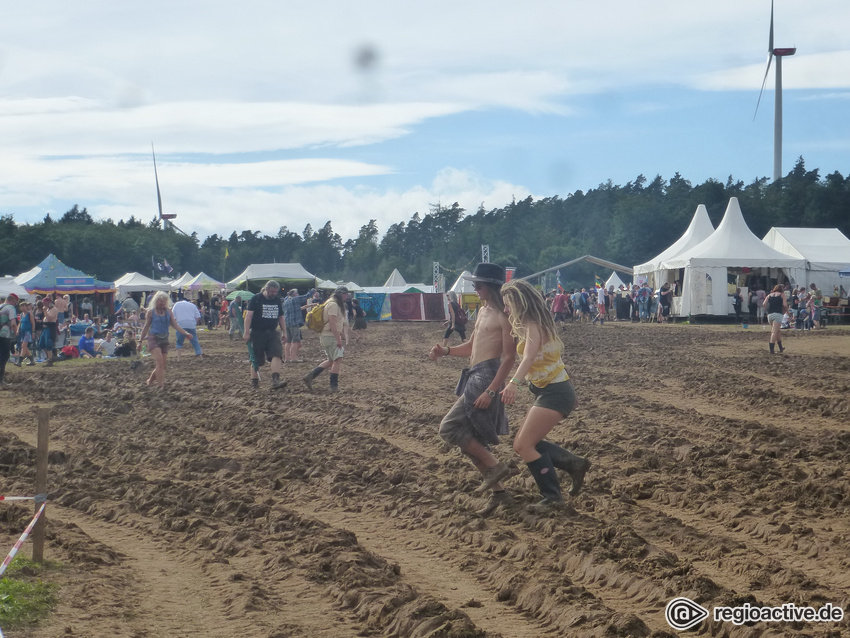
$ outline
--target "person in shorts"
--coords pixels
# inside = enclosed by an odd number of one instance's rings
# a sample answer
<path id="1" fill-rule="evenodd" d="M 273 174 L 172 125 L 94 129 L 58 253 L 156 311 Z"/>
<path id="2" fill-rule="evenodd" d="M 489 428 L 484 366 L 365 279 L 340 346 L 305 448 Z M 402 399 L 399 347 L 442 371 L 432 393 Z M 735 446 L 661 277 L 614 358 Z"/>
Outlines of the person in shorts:
<path id="1" fill-rule="evenodd" d="M 344 351 L 344 344 L 347 340 L 348 323 L 346 315 L 346 305 L 350 295 L 349 291 L 346 287 L 342 286 L 336 289 L 331 299 L 326 302 L 323 309 L 323 321 L 324 325 L 320 338 L 320 347 L 324 351 L 326 359 L 310 372 L 303 377 L 302 381 L 307 388 L 312 390 L 312 381 L 325 370 L 329 370 L 330 376 L 329 383 L 331 392 L 337 392 Z"/>
<path id="2" fill-rule="evenodd" d="M 274 280 L 269 280 L 258 294 L 254 295 L 248 303 L 245 321 L 244 340 L 248 344 L 252 359 L 251 374 L 251 383 L 254 388 L 259 388 L 259 368 L 264 365 L 267 358 L 270 362 L 272 373 L 271 389 L 278 389 L 286 386 L 286 382 L 280 379 L 282 356 L 282 333 L 277 331 L 277 326 L 285 332 L 285 320 L 283 312 L 283 305 L 280 295 L 280 284 Z"/>
<path id="3" fill-rule="evenodd" d="M 304 323 L 304 316 L 302 312 L 310 306 L 309 301 L 316 289 L 311 289 L 307 294 L 298 296 L 298 289 L 293 288 L 288 292 L 283 304 L 283 309 L 285 320 L 286 343 L 284 347 L 284 363 L 299 363 L 304 361 L 298 357 L 302 342 L 301 327 Z"/>
<path id="4" fill-rule="evenodd" d="M 512 474 L 510 468 L 492 453 L 491 447 L 499 443 L 499 437 L 509 434 L 507 414 L 498 395 L 514 364 L 516 353 L 507 318 L 504 313 L 499 291 L 505 280 L 505 270 L 500 266 L 488 262 L 477 265 L 470 279 L 482 303 L 470 339 L 458 346 L 435 345 L 428 354 L 433 361 L 444 356 L 469 357 L 469 367 L 463 370 L 455 392 L 458 398 L 440 423 L 439 434 L 446 443 L 458 447 L 463 454 L 469 457 L 483 477 L 483 481 L 477 492 L 481 493 L 491 490 L 490 500 L 486 506 L 476 513 L 481 516 L 488 516 L 501 506 L 512 501 L 501 482 Z"/>
<path id="5" fill-rule="evenodd" d="M 509 405 L 515 401 L 519 385 L 524 379 L 535 398 L 514 440 L 514 449 L 526 463 L 544 499 L 529 509 L 539 512 L 558 506 L 564 501 L 555 467 L 566 471 L 572 479 L 571 496 L 578 495 L 591 462 L 545 439 L 549 432 L 574 409 L 577 402 L 575 392 L 562 360 L 563 344 L 541 295 L 532 285 L 523 280 L 513 280 L 502 287 L 501 294 L 508 312 L 512 335 L 518 339 L 517 352 L 522 358 L 515 374 L 501 393 L 503 402 Z"/>

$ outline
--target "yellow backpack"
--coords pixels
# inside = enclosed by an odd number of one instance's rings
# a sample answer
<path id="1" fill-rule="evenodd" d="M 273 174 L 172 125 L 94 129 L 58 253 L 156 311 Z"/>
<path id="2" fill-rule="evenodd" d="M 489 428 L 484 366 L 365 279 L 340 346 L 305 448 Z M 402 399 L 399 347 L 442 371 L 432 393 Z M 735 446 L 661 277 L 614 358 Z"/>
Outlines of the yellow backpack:
<path id="1" fill-rule="evenodd" d="M 325 324 L 323 316 L 324 308 L 329 300 L 321 304 L 315 306 L 309 310 L 306 316 L 306 326 L 310 329 L 318 333 L 322 332 Z"/>

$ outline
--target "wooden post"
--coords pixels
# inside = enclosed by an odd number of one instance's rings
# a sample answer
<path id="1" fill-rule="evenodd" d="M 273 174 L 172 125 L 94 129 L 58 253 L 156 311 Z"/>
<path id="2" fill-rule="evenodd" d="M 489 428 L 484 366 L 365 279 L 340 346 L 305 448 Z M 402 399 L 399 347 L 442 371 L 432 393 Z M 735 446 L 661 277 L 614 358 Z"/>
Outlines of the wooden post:
<path id="1" fill-rule="evenodd" d="M 36 459 L 36 480 L 35 491 L 36 495 L 44 495 L 47 491 L 47 477 L 49 430 L 49 408 L 38 408 L 38 425 Z M 32 540 L 33 544 L 32 557 L 34 562 L 42 562 L 44 555 L 44 542 L 46 518 L 46 509 L 34 527 Z M 35 513 L 41 508 L 41 502 L 35 501 Z"/>

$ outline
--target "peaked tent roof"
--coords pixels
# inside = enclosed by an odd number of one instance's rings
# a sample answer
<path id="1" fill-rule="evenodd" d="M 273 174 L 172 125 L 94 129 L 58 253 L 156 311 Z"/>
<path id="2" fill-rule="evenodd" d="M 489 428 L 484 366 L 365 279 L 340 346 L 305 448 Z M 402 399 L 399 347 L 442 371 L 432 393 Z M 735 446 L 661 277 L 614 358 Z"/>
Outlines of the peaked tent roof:
<path id="1" fill-rule="evenodd" d="M 763 241 L 770 246 L 784 253 L 807 260 L 811 270 L 840 270 L 850 262 L 850 240 L 838 228 L 782 228 L 774 227 L 768 232 Z"/>
<path id="2" fill-rule="evenodd" d="M 635 274 L 643 274 L 652 272 L 660 269 L 662 263 L 675 257 L 700 243 L 709 237 L 715 230 L 709 218 L 705 204 L 699 204 L 691 221 L 683 235 L 669 247 L 650 261 L 644 263 L 634 267 Z"/>
<path id="3" fill-rule="evenodd" d="M 158 281 L 149 278 L 137 272 L 131 272 L 124 275 L 115 281 L 115 286 L 118 290 L 120 295 L 133 292 L 166 291 L 170 291 L 170 284 L 166 282 Z"/>
<path id="4" fill-rule="evenodd" d="M 14 278 L 10 276 L 6 277 L 0 278 L 0 298 L 5 299 L 6 295 L 13 294 L 17 295 L 20 300 L 30 300 L 34 297 L 24 287 L 14 282 Z"/>
<path id="5" fill-rule="evenodd" d="M 471 294 L 475 292 L 472 281 L 465 278 L 467 277 L 471 277 L 470 271 L 464 270 L 449 290 L 459 294 Z"/>
<path id="6" fill-rule="evenodd" d="M 171 288 L 175 290 L 181 288 L 185 287 L 194 277 L 187 271 L 185 274 L 170 283 Z"/>
<path id="7" fill-rule="evenodd" d="M 315 287 L 322 290 L 334 290 L 337 288 L 337 284 L 333 281 L 329 280 L 322 280 L 317 283 Z"/>
<path id="8" fill-rule="evenodd" d="M 349 292 L 364 292 L 364 288 L 352 281 L 343 284 L 347 289 L 348 287 Z"/>
<path id="9" fill-rule="evenodd" d="M 625 282 L 619 277 L 616 271 L 612 271 L 611 275 L 605 283 L 605 290 L 609 289 L 613 284 L 615 290 L 619 290 L 621 286 L 625 286 Z"/>
<path id="10" fill-rule="evenodd" d="M 300 263 L 269 263 L 267 264 L 252 264 L 238 276 L 226 283 L 229 289 L 239 288 L 259 291 L 268 280 L 276 280 L 286 289 L 294 287 L 308 289 L 315 286 L 316 277 L 304 269 Z"/>
<path id="11" fill-rule="evenodd" d="M 401 274 L 398 269 L 394 269 L 389 277 L 383 286 L 384 288 L 399 287 L 406 286 L 407 283 Z"/>
<path id="12" fill-rule="evenodd" d="M 744 220 L 737 198 L 731 197 L 722 221 L 712 235 L 698 244 L 663 262 L 660 267 L 670 270 L 692 266 L 715 267 L 737 267 L 805 268 L 805 260 L 781 252 L 769 246 L 752 233 Z"/>
<path id="13" fill-rule="evenodd" d="M 54 254 L 49 254 L 44 260 L 31 270 L 24 273 L 15 278 L 14 282 L 22 286 L 29 292 L 39 294 L 50 294 L 57 292 L 68 294 L 91 294 L 97 292 L 107 293 L 116 290 L 111 282 L 99 281 L 81 271 L 70 267 L 63 263 Z"/>
<path id="14" fill-rule="evenodd" d="M 186 284 L 185 287 L 191 290 L 221 290 L 225 288 L 225 284 L 216 280 L 202 272 Z"/>

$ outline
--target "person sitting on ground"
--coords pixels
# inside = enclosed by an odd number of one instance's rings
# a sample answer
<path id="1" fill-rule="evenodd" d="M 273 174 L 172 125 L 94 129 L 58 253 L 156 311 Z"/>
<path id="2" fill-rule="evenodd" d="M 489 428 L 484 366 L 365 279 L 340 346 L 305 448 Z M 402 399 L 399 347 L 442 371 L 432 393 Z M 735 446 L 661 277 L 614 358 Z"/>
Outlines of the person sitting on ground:
<path id="1" fill-rule="evenodd" d="M 127 329 L 124 333 L 122 341 L 116 346 L 114 351 L 113 356 L 118 357 L 129 357 L 137 354 L 137 343 L 135 339 L 135 332 L 131 329 Z"/>
<path id="2" fill-rule="evenodd" d="M 79 353 L 81 358 L 95 358 L 101 356 L 101 353 L 96 350 L 94 339 L 94 329 L 90 327 L 85 330 L 84 335 L 80 337 L 78 344 Z"/>
<path id="3" fill-rule="evenodd" d="M 117 341 L 114 340 L 114 336 L 112 331 L 107 331 L 104 339 L 97 344 L 95 350 L 105 356 L 111 357 L 113 356 L 117 346 Z"/>

